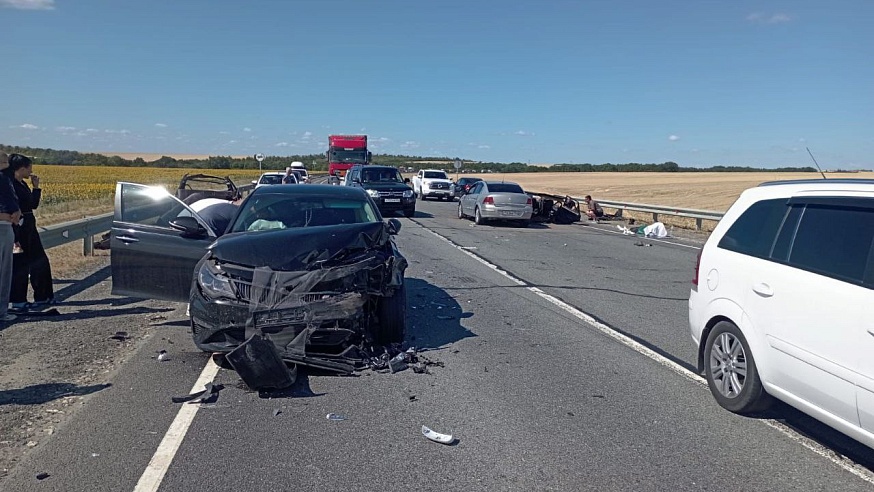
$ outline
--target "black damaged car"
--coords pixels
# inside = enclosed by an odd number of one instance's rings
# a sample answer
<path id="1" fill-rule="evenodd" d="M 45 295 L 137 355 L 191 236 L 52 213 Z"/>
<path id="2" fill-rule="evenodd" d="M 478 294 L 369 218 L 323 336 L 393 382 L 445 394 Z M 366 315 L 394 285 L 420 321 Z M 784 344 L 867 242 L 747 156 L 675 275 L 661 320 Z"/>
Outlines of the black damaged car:
<path id="1" fill-rule="evenodd" d="M 393 237 L 401 228 L 399 219 L 384 220 L 363 189 L 325 185 L 263 187 L 255 190 L 240 204 L 226 231 L 213 231 L 193 209 L 161 188 L 129 183 L 117 183 L 111 239 L 112 294 L 188 302 L 194 342 L 202 351 L 229 352 L 257 333 L 271 339 L 281 354 L 340 356 L 367 343 L 381 345 L 403 341 L 406 328 L 406 296 L 404 278 L 407 261 L 397 249 Z"/>

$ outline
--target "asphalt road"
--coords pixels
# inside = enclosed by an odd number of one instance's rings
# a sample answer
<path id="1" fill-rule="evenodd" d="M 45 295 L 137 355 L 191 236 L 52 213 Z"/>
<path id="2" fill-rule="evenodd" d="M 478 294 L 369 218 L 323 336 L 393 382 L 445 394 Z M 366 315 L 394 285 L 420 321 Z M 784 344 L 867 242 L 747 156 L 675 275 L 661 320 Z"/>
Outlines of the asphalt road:
<path id="1" fill-rule="evenodd" d="M 409 343 L 432 349 L 424 354 L 445 366 L 431 368 L 431 375 L 362 373 L 355 378 L 303 373 L 287 397 L 267 399 L 243 388 L 235 372 L 221 369 L 214 381 L 224 385 L 216 403 L 199 409 L 161 484 L 160 490 L 210 491 L 235 490 L 874 490 L 872 451 L 783 406 L 761 418 L 738 417 L 718 407 L 705 387 L 682 373 L 696 364 L 686 322 L 686 301 L 696 253 L 693 242 L 642 240 L 613 233 L 610 227 L 538 225 L 523 230 L 507 226 L 479 226 L 455 218 L 455 203 L 421 201 L 416 218 L 406 219 L 397 243 L 411 263 L 408 271 Z M 0 482 L 2 490 L 132 491 L 181 406 L 169 398 L 188 393 L 209 359 L 191 344 L 182 306 L 143 301 L 166 317 L 121 368 L 105 376 L 108 387 L 84 397 L 82 408 Z M 447 447 L 423 439 L 421 425 L 456 436 L 457 444 Z M 100 321 L 114 327 L 144 321 L 124 310 Z M 108 286 L 99 284 L 78 294 L 81 301 L 105 299 Z M 639 352 L 604 333 L 612 328 L 644 346 Z M 591 324 L 549 299 L 549 295 L 594 318 Z M 171 359 L 161 363 L 153 357 L 158 350 L 168 350 Z M 72 318 L 67 329 L 93 321 Z M 328 412 L 346 416 L 344 421 L 326 420 Z M 646 357 L 646 347 L 666 358 Z"/>

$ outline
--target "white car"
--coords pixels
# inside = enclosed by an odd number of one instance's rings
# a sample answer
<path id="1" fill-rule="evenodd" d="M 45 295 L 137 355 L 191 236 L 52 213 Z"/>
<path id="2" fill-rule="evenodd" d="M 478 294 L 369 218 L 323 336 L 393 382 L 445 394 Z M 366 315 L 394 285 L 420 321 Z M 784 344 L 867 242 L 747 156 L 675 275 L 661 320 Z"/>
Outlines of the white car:
<path id="1" fill-rule="evenodd" d="M 285 176 L 285 172 L 267 172 L 262 174 L 258 180 L 253 180 L 252 182 L 255 186 L 256 189 L 263 186 L 268 185 L 282 184 L 282 181 Z M 294 178 L 296 185 L 298 182 L 296 176 L 292 175 Z"/>
<path id="2" fill-rule="evenodd" d="M 698 367 L 703 373 L 718 404 L 735 413 L 750 413 L 765 409 L 773 397 L 781 400 L 874 449 L 874 321 L 870 312 L 874 302 L 874 180 L 834 179 L 766 183 L 744 192 L 726 213 L 701 250 L 689 300 L 689 319 L 692 337 L 698 352 Z"/>

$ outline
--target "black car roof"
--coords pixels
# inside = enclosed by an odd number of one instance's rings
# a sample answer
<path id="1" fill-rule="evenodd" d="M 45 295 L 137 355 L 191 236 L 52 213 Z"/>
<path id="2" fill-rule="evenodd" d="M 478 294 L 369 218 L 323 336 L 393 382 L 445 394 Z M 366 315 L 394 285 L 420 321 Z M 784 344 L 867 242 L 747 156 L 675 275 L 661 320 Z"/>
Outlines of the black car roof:
<path id="1" fill-rule="evenodd" d="M 352 167 L 359 167 L 363 169 L 387 169 L 398 170 L 398 168 L 393 166 L 384 165 L 380 165 L 370 164 L 362 165 L 358 164 L 360 165 L 355 165 Z"/>
<path id="2" fill-rule="evenodd" d="M 356 187 L 315 184 L 304 184 L 295 186 L 266 186 L 255 189 L 252 193 L 253 195 L 274 194 L 310 196 L 327 196 L 341 198 L 349 198 L 360 199 L 367 196 L 364 190 Z"/>

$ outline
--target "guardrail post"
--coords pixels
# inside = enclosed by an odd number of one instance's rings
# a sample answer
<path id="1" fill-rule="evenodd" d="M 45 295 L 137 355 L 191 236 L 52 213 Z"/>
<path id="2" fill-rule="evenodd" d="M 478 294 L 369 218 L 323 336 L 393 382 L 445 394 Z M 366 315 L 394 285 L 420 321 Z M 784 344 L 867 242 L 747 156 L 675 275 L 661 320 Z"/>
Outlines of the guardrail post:
<path id="1" fill-rule="evenodd" d="M 695 220 L 696 226 L 696 230 L 700 231 L 702 229 L 703 225 L 703 219 L 701 218 L 696 218 Z"/>
<path id="2" fill-rule="evenodd" d="M 93 236 L 89 235 L 84 238 L 83 243 L 83 256 L 93 256 Z"/>
<path id="3" fill-rule="evenodd" d="M 659 214 L 655 212 L 652 213 L 652 218 L 653 222 L 658 222 L 658 216 Z"/>

